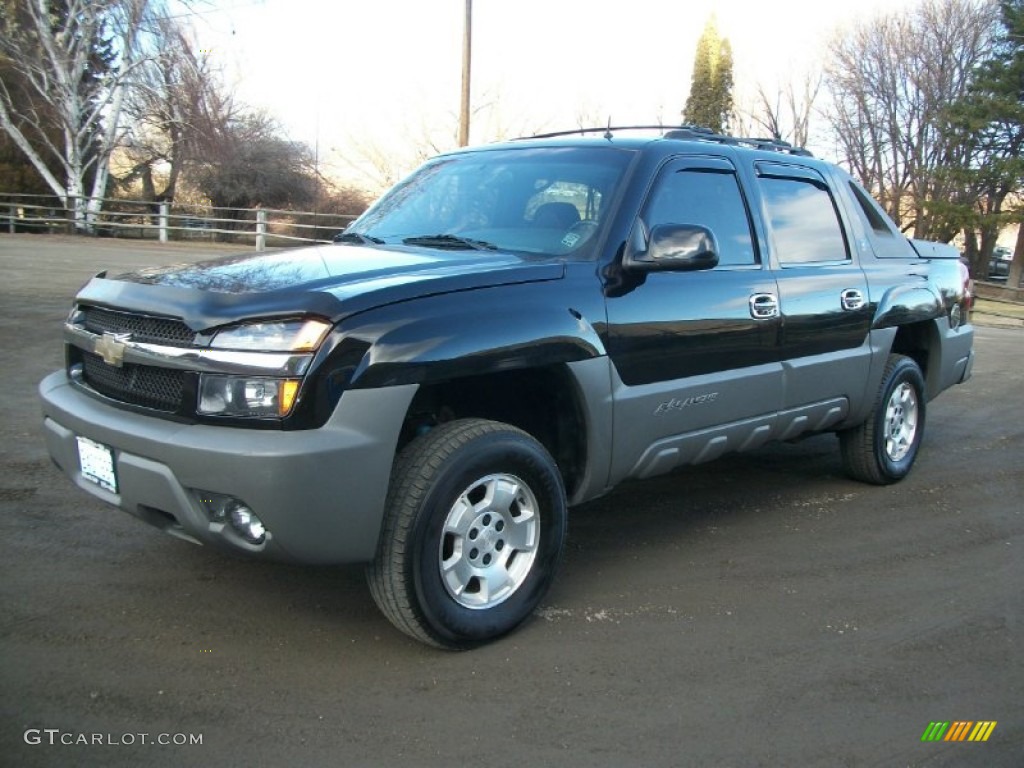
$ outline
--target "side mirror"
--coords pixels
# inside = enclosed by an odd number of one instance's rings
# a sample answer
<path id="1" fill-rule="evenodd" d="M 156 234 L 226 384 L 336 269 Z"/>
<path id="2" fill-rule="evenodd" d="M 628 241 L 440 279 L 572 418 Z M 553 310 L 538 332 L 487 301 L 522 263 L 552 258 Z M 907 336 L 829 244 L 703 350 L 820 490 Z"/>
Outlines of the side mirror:
<path id="1" fill-rule="evenodd" d="M 719 264 L 718 245 L 715 236 L 706 226 L 688 224 L 662 224 L 654 227 L 647 238 L 647 248 L 643 251 L 633 251 L 627 249 L 623 265 L 626 269 L 645 271 L 687 271 L 711 269 Z"/>

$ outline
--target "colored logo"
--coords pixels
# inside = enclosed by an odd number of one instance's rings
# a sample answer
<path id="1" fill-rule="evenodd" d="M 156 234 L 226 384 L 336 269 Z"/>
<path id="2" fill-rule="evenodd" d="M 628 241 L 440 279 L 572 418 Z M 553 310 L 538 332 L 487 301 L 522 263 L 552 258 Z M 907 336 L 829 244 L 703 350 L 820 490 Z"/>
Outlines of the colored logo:
<path id="1" fill-rule="evenodd" d="M 944 741 L 951 742 L 961 742 L 966 741 L 979 742 L 988 741 L 998 721 L 944 721 L 936 722 L 932 721 L 928 726 L 921 737 L 921 741 L 930 742 Z"/>

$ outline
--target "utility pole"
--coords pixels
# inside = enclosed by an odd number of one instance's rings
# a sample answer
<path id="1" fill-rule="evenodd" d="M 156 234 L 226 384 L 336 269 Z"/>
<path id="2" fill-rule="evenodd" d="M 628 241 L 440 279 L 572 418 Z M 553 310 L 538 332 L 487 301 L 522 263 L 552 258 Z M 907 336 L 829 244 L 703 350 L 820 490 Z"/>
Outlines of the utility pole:
<path id="1" fill-rule="evenodd" d="M 461 102 L 458 137 L 458 146 L 463 147 L 468 145 L 469 137 L 470 107 L 471 44 L 472 30 L 472 0 L 465 0 L 465 12 L 463 45 L 462 68 Z"/>

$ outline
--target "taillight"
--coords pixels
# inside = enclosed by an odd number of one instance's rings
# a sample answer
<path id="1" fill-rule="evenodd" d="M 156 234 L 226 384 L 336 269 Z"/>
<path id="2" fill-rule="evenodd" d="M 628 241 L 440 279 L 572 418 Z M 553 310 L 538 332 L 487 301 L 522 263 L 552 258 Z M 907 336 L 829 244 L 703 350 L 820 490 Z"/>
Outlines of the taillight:
<path id="1" fill-rule="evenodd" d="M 965 312 L 969 312 L 973 306 L 973 281 L 970 276 L 969 270 L 966 264 L 960 260 L 959 265 L 963 289 L 962 307 Z"/>

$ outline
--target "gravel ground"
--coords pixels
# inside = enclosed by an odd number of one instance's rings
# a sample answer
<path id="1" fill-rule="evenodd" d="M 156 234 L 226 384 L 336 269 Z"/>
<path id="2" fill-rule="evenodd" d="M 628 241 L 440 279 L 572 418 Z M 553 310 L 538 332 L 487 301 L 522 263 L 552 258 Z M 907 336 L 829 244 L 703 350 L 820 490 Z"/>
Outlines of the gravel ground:
<path id="1" fill-rule="evenodd" d="M 399 635 L 376 611 L 357 568 L 308 568 L 241 561 L 172 539 L 81 493 L 50 465 L 43 448 L 35 384 L 62 360 L 59 326 L 75 290 L 96 270 L 201 258 L 196 248 L 0 234 L 0 349 L 3 353 L 0 461 L 0 766 L 588 766 L 975 766 L 1024 767 L 1024 558 L 1024 428 L 1024 330 L 979 327 L 975 378 L 930 403 L 926 441 L 913 474 L 899 485 L 877 489 L 844 478 L 834 437 L 820 436 L 625 486 L 572 512 L 567 560 L 542 610 L 515 635 L 475 652 L 456 654 L 433 651 Z M 921 743 L 930 721 L 998 721 L 987 743 Z M 201 744 L 153 744 L 199 737 Z"/>

